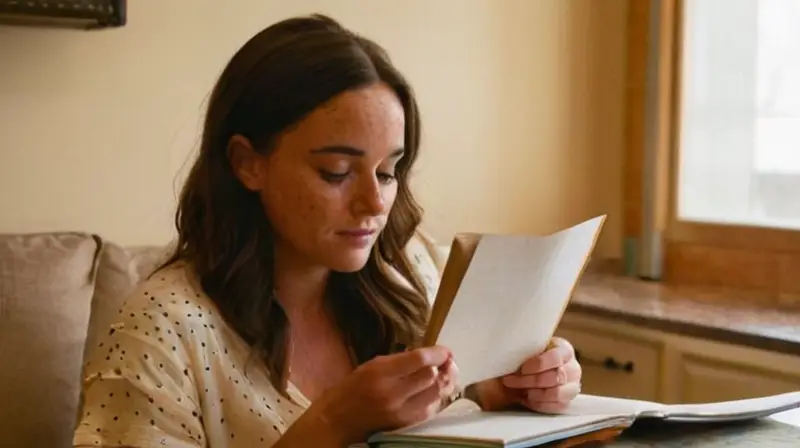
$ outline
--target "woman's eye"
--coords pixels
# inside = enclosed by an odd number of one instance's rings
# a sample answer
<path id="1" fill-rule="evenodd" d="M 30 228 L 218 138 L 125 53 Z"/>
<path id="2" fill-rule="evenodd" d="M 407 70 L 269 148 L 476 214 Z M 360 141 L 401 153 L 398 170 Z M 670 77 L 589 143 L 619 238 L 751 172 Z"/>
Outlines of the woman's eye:
<path id="1" fill-rule="evenodd" d="M 324 170 L 319 170 L 320 175 L 326 182 L 334 184 L 341 183 L 350 175 L 350 171 L 343 172 L 339 172 Z M 380 183 L 387 184 L 395 181 L 396 177 L 393 173 L 378 172 L 376 175 Z"/>
<path id="2" fill-rule="evenodd" d="M 382 183 L 389 183 L 393 182 L 396 178 L 397 177 L 393 174 L 389 173 L 380 173 L 381 172 L 377 173 L 378 180 Z"/>
<path id="3" fill-rule="evenodd" d="M 332 183 L 339 183 L 345 180 L 348 175 L 349 175 L 349 171 L 340 173 L 339 172 L 335 172 L 324 170 L 319 170 L 320 174 L 323 179 L 327 182 Z"/>

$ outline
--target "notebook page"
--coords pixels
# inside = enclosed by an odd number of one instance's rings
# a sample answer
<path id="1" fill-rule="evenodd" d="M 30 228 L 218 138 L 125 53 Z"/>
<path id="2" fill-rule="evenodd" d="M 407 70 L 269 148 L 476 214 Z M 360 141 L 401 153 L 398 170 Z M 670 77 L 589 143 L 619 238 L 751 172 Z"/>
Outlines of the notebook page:
<path id="1" fill-rule="evenodd" d="M 634 417 L 643 416 L 658 416 L 663 415 L 665 406 L 663 404 L 647 401 L 610 397 L 598 396 L 586 394 L 581 394 L 574 399 L 563 413 L 565 415 L 583 416 L 592 415 L 607 415 L 611 414 Z"/>
<path id="2" fill-rule="evenodd" d="M 664 411 L 669 419 L 725 420 L 744 418 L 757 418 L 800 407 L 800 391 L 751 399 L 703 404 L 686 404 L 665 406 Z"/>
<path id="3" fill-rule="evenodd" d="M 630 420 L 613 415 L 569 416 L 553 416 L 522 412 L 501 412 L 497 413 L 481 412 L 461 416 L 442 418 L 435 418 L 423 424 L 414 427 L 382 434 L 370 441 L 378 443 L 408 441 L 417 443 L 436 440 L 445 440 L 451 443 L 462 442 L 490 442 L 498 444 L 512 444 L 516 442 L 535 439 L 562 433 L 575 435 L 575 429 L 582 429 L 578 433 L 587 432 L 602 428 L 629 424 Z"/>
<path id="4" fill-rule="evenodd" d="M 545 349 L 557 326 L 575 285 L 593 248 L 605 218 L 601 216 L 546 237 L 514 235 L 484 235 L 477 247 L 439 334 L 437 344 L 450 348 L 459 367 L 459 378 L 462 386 L 514 372 L 528 358 Z"/>

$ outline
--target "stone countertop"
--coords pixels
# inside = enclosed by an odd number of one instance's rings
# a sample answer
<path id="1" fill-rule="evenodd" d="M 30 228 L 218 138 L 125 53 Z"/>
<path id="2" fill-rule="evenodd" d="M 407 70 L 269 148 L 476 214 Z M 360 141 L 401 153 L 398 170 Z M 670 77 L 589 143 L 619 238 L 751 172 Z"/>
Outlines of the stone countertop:
<path id="1" fill-rule="evenodd" d="M 636 423 L 615 440 L 603 445 L 609 448 L 644 448 L 651 447 L 668 448 L 715 447 L 738 448 L 752 447 L 763 448 L 797 448 L 800 444 L 800 428 L 788 425 L 769 419 L 720 424 L 675 423 L 642 421 Z"/>
<path id="2" fill-rule="evenodd" d="M 684 287 L 646 281 L 606 272 L 587 270 L 576 289 L 567 311 L 584 312 L 654 329 L 794 355 L 800 355 L 800 309 L 790 309 L 773 307 L 764 304 L 764 300 L 754 295 L 738 291 L 729 291 L 717 288 Z"/>

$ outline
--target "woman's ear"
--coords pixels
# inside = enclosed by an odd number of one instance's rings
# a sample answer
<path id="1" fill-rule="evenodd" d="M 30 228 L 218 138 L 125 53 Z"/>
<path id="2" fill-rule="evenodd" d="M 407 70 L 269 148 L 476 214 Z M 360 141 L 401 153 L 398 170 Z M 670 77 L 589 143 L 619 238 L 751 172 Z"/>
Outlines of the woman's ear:
<path id="1" fill-rule="evenodd" d="M 250 141 L 245 137 L 237 134 L 230 138 L 227 147 L 227 156 L 230 164 L 235 175 L 246 188 L 251 191 L 260 191 L 264 184 L 263 179 L 264 175 L 265 159 L 262 155 L 255 151 Z"/>

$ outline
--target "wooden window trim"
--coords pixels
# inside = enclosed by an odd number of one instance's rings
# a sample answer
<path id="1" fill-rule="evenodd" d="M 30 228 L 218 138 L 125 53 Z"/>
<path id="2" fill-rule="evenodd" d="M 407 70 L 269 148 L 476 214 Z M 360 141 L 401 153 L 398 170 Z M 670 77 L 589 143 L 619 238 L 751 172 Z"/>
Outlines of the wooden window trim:
<path id="1" fill-rule="evenodd" d="M 671 127 L 668 138 L 669 153 L 669 180 L 668 211 L 669 221 L 666 228 L 668 240 L 687 243 L 694 243 L 738 249 L 800 252 L 800 231 L 775 228 L 739 225 L 714 224 L 679 220 L 677 216 L 677 192 L 678 170 L 680 153 L 678 144 L 680 140 L 681 78 L 683 59 L 682 39 L 683 33 L 682 13 L 685 0 L 669 0 L 662 3 L 671 3 L 672 17 L 665 17 L 666 26 L 672 30 L 675 52 L 670 56 L 672 60 L 671 81 L 672 88 L 663 94 L 668 97 L 671 119 L 663 125 Z"/>
<path id="2" fill-rule="evenodd" d="M 800 231 L 763 227 L 694 222 L 677 219 L 677 185 L 679 160 L 680 112 L 683 31 L 682 16 L 684 0 L 637 0 L 629 3 L 627 118 L 624 180 L 624 232 L 627 240 L 641 239 L 643 234 L 648 231 L 642 214 L 649 211 L 650 230 L 660 235 L 662 247 L 662 280 L 667 282 L 700 284 L 763 291 L 783 302 L 790 299 L 800 304 Z M 651 11 L 654 7 L 660 8 L 658 29 L 659 34 L 657 86 L 649 91 L 654 93 L 657 120 L 651 129 L 646 121 L 647 81 Z M 651 156 L 656 161 L 647 171 L 645 164 L 645 136 L 649 131 L 652 142 Z M 642 189 L 644 176 L 651 176 L 650 189 Z"/>

